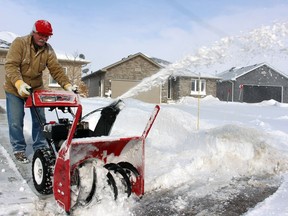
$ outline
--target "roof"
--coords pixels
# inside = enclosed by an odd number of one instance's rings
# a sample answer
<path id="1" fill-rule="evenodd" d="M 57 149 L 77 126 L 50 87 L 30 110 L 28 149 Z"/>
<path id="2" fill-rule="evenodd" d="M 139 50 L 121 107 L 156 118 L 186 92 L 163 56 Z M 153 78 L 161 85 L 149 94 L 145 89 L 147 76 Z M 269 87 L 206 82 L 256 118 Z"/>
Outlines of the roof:
<path id="1" fill-rule="evenodd" d="M 199 73 L 195 72 L 195 69 L 188 68 L 184 68 L 182 69 L 177 71 L 177 73 L 172 75 L 174 77 L 186 77 L 195 78 L 199 78 L 199 77 L 203 79 L 215 79 L 219 80 L 222 79 L 218 76 L 213 75 L 208 73 Z"/>
<path id="2" fill-rule="evenodd" d="M 149 58 L 163 67 L 165 67 L 170 64 L 172 63 L 165 60 L 153 57 Z"/>
<path id="3" fill-rule="evenodd" d="M 85 59 L 79 57 L 79 55 L 77 56 L 76 57 L 70 54 L 71 55 L 67 54 L 60 54 L 60 53 L 56 51 L 56 55 L 58 60 L 66 61 L 67 62 L 76 62 L 83 65 L 91 63 L 91 62 Z"/>
<path id="4" fill-rule="evenodd" d="M 233 67 L 228 70 L 225 71 L 217 75 L 224 81 L 231 80 L 235 80 L 240 77 L 256 69 L 265 65 L 270 68 L 276 71 L 280 74 L 287 78 L 288 78 L 286 75 L 280 72 L 276 69 L 272 67 L 266 63 L 263 62 L 263 63 L 256 64 L 244 67 L 239 68 Z"/>
<path id="5" fill-rule="evenodd" d="M 3 48 L 8 49 L 10 47 L 11 43 L 10 43 L 5 40 L 2 40 L 0 37 L 0 48 L 5 49 Z"/>
<path id="6" fill-rule="evenodd" d="M 149 57 L 140 52 L 137 53 L 132 55 L 130 55 L 126 58 L 122 58 L 121 60 L 114 63 L 96 71 L 82 77 L 82 79 L 86 80 L 87 79 L 90 77 L 93 77 L 94 75 L 107 72 L 107 70 L 111 68 L 121 64 L 134 58 L 138 56 L 142 56 L 144 58 L 148 61 L 160 68 L 163 68 L 172 63 L 168 62 L 168 61 L 153 57 Z"/>
<path id="7" fill-rule="evenodd" d="M 162 68 L 164 67 L 163 64 L 165 61 L 168 65 L 169 63 L 169 62 L 156 58 L 149 58 L 149 57 L 145 55 L 140 52 L 137 53 L 132 55 L 127 56 L 129 57 L 123 58 L 119 61 L 116 62 L 101 69 L 98 71 L 106 71 L 111 68 L 121 64 L 130 60 L 138 56 L 140 56 L 144 58 L 148 61 L 160 68 Z"/>

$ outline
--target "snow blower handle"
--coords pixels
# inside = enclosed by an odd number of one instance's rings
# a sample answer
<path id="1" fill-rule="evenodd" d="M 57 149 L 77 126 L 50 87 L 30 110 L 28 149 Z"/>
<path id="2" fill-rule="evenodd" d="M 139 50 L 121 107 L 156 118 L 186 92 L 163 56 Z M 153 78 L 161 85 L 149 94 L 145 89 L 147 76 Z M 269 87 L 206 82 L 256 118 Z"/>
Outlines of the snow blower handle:
<path id="1" fill-rule="evenodd" d="M 31 96 L 33 92 L 33 88 L 32 87 L 30 88 L 25 89 L 30 93 Z"/>
<path id="2" fill-rule="evenodd" d="M 67 91 L 74 92 L 76 94 L 78 94 L 78 87 L 79 89 L 78 85 L 73 84 L 73 85 L 70 83 L 67 84 L 62 88 Z"/>
<path id="3" fill-rule="evenodd" d="M 72 90 L 75 94 L 79 94 L 79 89 L 78 91 L 79 87 L 77 85 L 73 85 L 72 87 L 73 89 Z"/>
<path id="4" fill-rule="evenodd" d="M 32 87 L 26 90 L 30 93 L 31 100 L 32 106 L 31 108 L 35 111 L 36 117 L 39 123 L 43 128 L 45 124 L 46 123 L 42 121 L 40 117 L 39 111 L 37 109 L 35 105 L 33 92 L 33 88 Z"/>
<path id="5" fill-rule="evenodd" d="M 25 101 L 26 102 L 28 98 L 29 97 L 31 97 L 32 105 L 34 105 L 33 96 L 33 88 L 32 87 L 30 88 L 25 89 L 29 92 L 29 96 L 26 98 L 24 99 Z"/>

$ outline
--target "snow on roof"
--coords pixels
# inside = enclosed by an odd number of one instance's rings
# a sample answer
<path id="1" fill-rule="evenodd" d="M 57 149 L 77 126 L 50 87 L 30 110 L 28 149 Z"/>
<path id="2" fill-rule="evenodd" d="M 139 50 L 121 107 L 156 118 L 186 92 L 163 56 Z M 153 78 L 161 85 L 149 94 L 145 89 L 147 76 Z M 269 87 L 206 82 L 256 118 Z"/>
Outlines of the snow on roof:
<path id="1" fill-rule="evenodd" d="M 0 31 L 0 48 L 8 49 L 13 41 L 16 37 L 18 37 L 20 36 L 16 34 L 11 32 L 4 31 Z M 69 60 L 74 61 L 74 60 L 78 61 L 82 61 L 84 63 L 89 63 L 91 62 L 84 59 L 77 57 L 76 58 L 71 54 L 67 54 L 63 52 L 60 52 L 55 50 L 56 54 L 58 59 L 67 60 Z"/>
<path id="2" fill-rule="evenodd" d="M 264 64 L 262 63 L 260 64 L 256 64 L 244 67 L 236 68 L 238 67 L 233 67 L 228 70 L 225 71 L 217 75 L 220 77 L 224 80 L 234 80 L 240 76 L 259 67 Z"/>
<path id="3" fill-rule="evenodd" d="M 155 61 L 155 58 L 147 57 L 149 56 L 142 54 L 144 53 L 138 52 L 138 53 L 130 55 L 127 57 L 122 58 L 121 60 L 114 63 L 103 68 L 98 71 L 95 72 L 104 71 L 106 71 L 111 68 L 117 65 L 122 64 L 122 63 L 127 61 L 137 56 L 141 56 L 154 64 L 161 68 L 165 67 L 170 63 L 168 62 L 163 60 L 157 59 L 159 61 Z M 164 64 L 165 61 L 168 64 Z"/>
<path id="4" fill-rule="evenodd" d="M 69 54 L 59 51 L 55 50 L 56 55 L 58 59 L 72 61 L 84 62 L 82 63 L 87 64 L 91 62 L 87 60 L 79 57 L 79 55 L 75 57 L 75 55 Z"/>
<path id="5" fill-rule="evenodd" d="M 155 62 L 163 67 L 163 68 L 170 64 L 171 64 L 171 62 L 161 59 L 154 57 L 148 57 Z"/>
<path id="6" fill-rule="evenodd" d="M 174 74 L 173 77 L 178 77 L 176 76 L 182 77 L 180 76 L 185 77 L 193 77 L 191 78 L 197 77 L 213 79 L 219 79 L 221 78 L 217 75 L 214 75 L 210 73 L 208 72 L 210 71 L 204 72 L 206 71 L 200 71 L 202 72 L 195 71 L 195 68 L 191 68 L 187 67 L 189 68 L 184 68 L 180 70 L 176 71 L 178 72 Z"/>
<path id="7" fill-rule="evenodd" d="M 17 37 L 19 36 L 11 32 L 7 32 L 1 31 L 0 34 L 0 48 L 6 48 L 8 49 L 13 40 Z"/>
<path id="8" fill-rule="evenodd" d="M 224 80 L 235 80 L 239 77 L 254 70 L 255 69 L 260 67 L 264 65 L 265 65 L 273 69 L 284 76 L 287 77 L 286 75 L 282 73 L 270 66 L 266 63 L 263 62 L 263 63 L 256 64 L 244 67 L 239 68 L 235 67 L 230 68 L 230 69 L 223 72 L 217 75 L 220 77 Z"/>
<path id="9" fill-rule="evenodd" d="M 13 40 L 17 37 L 18 37 L 18 35 L 14 33 L 5 31 L 0 31 L 0 39 L 1 39 L 8 42 L 8 43 L 12 43 Z"/>

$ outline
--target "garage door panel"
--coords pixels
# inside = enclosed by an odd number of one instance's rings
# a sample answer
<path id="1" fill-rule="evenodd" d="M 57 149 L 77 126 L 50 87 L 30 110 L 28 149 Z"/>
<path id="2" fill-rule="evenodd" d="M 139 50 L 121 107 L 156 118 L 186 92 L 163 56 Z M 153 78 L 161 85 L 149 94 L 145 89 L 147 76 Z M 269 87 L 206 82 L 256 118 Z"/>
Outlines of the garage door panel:
<path id="1" fill-rule="evenodd" d="M 111 97 L 114 98 L 116 98 L 122 95 L 130 89 L 139 84 L 140 82 L 141 81 L 137 81 L 117 80 L 112 80 L 111 83 L 111 89 L 112 93 Z M 134 98 L 145 102 L 152 103 L 160 103 L 160 95 L 161 91 L 160 86 L 156 86 L 158 87 L 154 87 L 150 90 L 146 92 L 142 92 L 132 98 Z"/>
<path id="2" fill-rule="evenodd" d="M 273 99 L 279 102 L 282 102 L 282 87 L 280 86 L 260 86 L 244 85 L 243 90 L 243 102 L 252 103 L 256 103 L 261 102 L 265 100 L 268 100 Z"/>

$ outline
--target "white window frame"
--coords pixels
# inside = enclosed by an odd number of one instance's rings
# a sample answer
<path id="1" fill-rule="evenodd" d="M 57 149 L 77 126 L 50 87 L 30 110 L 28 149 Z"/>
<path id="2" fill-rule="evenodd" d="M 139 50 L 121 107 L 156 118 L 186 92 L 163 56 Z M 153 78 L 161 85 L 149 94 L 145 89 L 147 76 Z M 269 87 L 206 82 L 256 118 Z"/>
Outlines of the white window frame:
<path id="1" fill-rule="evenodd" d="M 206 80 L 202 79 L 192 79 L 191 86 L 191 95 L 206 95 Z M 199 82 L 201 87 L 199 90 Z"/>
<path id="2" fill-rule="evenodd" d="M 50 74 L 49 75 L 49 87 L 60 87 L 60 85 L 54 80 Z M 67 75 L 68 68 L 67 67 L 63 67 L 64 70 L 66 75 Z"/>

